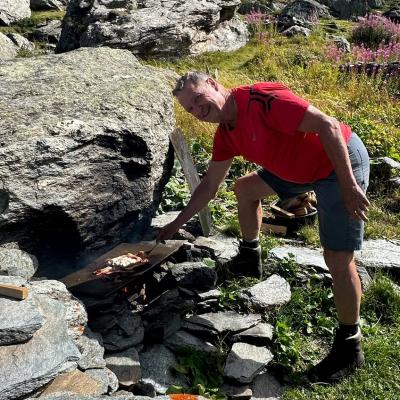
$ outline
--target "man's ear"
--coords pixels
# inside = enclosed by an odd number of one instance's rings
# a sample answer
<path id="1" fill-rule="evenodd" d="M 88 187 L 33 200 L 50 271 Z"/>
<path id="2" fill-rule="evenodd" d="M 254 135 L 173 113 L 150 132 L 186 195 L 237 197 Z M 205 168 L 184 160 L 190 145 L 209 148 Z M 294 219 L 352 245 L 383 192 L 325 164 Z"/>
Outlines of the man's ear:
<path id="1" fill-rule="evenodd" d="M 212 78 L 213 77 L 208 77 L 206 81 L 209 85 L 211 85 L 217 92 L 218 90 L 218 85 L 217 81 Z"/>

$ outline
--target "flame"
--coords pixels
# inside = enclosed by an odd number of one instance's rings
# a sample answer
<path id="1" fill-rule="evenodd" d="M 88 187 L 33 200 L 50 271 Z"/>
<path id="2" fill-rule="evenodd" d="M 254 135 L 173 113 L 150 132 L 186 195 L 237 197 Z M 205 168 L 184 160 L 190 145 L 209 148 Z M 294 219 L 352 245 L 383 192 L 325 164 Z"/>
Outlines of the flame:
<path id="1" fill-rule="evenodd" d="M 126 293 L 124 294 L 129 294 L 129 292 L 128 287 L 123 287 L 121 290 L 121 292 Z"/>

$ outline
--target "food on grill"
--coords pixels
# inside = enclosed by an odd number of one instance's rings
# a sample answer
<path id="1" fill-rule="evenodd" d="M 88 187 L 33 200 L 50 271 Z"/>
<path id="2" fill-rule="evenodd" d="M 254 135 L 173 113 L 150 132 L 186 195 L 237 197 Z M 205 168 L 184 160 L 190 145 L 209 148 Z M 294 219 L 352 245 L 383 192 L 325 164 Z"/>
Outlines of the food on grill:
<path id="1" fill-rule="evenodd" d="M 141 251 L 135 254 L 129 253 L 114 258 L 108 259 L 106 262 L 105 267 L 100 268 L 93 272 L 94 275 L 100 276 L 104 276 L 109 275 L 115 273 L 126 272 L 131 270 L 139 266 L 147 264 L 149 261 L 147 257 L 145 256 L 145 252 Z"/>

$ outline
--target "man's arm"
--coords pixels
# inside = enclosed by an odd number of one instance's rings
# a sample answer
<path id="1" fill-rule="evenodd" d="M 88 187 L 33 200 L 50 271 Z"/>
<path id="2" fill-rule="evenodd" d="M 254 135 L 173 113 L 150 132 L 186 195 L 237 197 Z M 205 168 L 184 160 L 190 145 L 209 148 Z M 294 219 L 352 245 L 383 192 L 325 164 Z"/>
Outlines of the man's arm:
<path id="1" fill-rule="evenodd" d="M 211 161 L 205 176 L 203 178 L 193 193 L 189 202 L 185 208 L 180 213 L 175 220 L 161 229 L 157 237 L 157 240 L 163 240 L 170 239 L 179 228 L 207 205 L 210 200 L 214 198 L 220 185 L 223 181 L 228 172 L 232 162 L 232 159 L 222 161 Z"/>
<path id="2" fill-rule="evenodd" d="M 342 135 L 339 122 L 334 118 L 328 116 L 316 108 L 310 105 L 307 110 L 302 121 L 299 126 L 298 130 L 302 132 L 315 132 L 319 134 L 320 139 L 329 158 L 333 165 L 338 178 L 344 203 L 352 218 L 359 219 L 367 221 L 366 213 L 368 210 L 369 202 L 361 188 L 358 185 L 353 174 L 347 148 Z"/>

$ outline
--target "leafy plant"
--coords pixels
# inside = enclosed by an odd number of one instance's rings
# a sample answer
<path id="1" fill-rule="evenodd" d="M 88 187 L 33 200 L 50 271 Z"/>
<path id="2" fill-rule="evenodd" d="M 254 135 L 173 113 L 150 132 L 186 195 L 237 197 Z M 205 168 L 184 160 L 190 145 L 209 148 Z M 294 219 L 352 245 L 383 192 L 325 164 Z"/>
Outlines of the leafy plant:
<path id="1" fill-rule="evenodd" d="M 239 303 L 238 300 L 240 292 L 245 288 L 255 285 L 259 281 L 255 278 L 240 278 L 234 279 L 228 281 L 223 285 L 219 287 L 220 292 L 220 296 L 218 300 L 219 306 L 222 309 L 237 309 L 242 307 L 242 304 Z"/>
<path id="2" fill-rule="evenodd" d="M 396 287 L 392 281 L 385 275 L 378 274 L 370 287 L 363 297 L 362 308 L 362 312 L 366 319 L 373 322 L 379 321 L 382 324 L 400 324 L 400 287 Z"/>
<path id="3" fill-rule="evenodd" d="M 190 349 L 182 349 L 177 352 L 177 362 L 173 367 L 174 370 L 185 377 L 189 383 L 189 388 L 186 389 L 179 386 L 172 386 L 168 389 L 167 394 L 176 393 L 183 393 L 183 392 L 200 395 L 215 400 L 225 400 L 226 396 L 219 390 L 223 383 L 223 370 L 225 358 L 225 354 L 215 353 L 206 353 Z"/>

